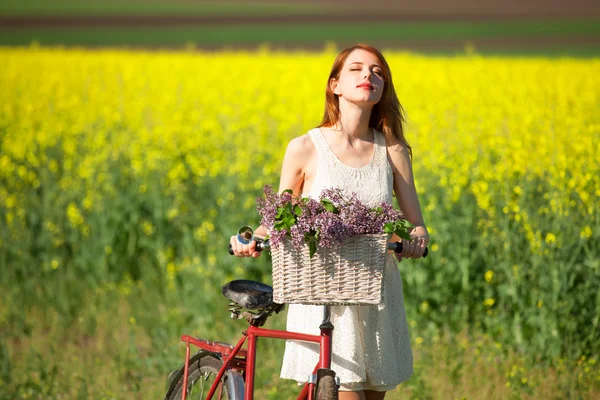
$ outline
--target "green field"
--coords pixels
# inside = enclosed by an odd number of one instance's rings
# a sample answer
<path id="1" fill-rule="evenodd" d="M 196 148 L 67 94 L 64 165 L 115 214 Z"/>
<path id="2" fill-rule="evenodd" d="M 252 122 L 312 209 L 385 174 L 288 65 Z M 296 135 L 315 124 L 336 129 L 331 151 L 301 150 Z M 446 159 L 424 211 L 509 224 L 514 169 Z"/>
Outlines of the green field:
<path id="1" fill-rule="evenodd" d="M 233 1 L 221 2 L 211 1 L 207 2 L 154 0 L 144 1 L 89 0 L 85 1 L 69 0 L 48 1 L 42 0 L 26 0 L 22 1 L 6 0 L 0 3 L 0 16 L 63 16 L 102 15 L 106 16 L 115 15 L 200 15 L 204 16 L 211 15 L 244 15 L 248 16 L 261 15 L 280 15 L 281 13 L 299 15 L 326 13 L 332 11 L 333 7 L 326 5 L 276 2 L 255 2 Z"/>
<path id="2" fill-rule="evenodd" d="M 274 46 L 320 48 L 327 42 L 343 43 L 366 42 L 379 44 L 383 47 L 416 48 L 421 51 L 440 52 L 462 52 L 465 44 L 471 42 L 495 40 L 497 44 L 491 48 L 483 47 L 479 50 L 483 53 L 508 53 L 561 55 L 600 55 L 600 41 L 585 41 L 591 37 L 600 37 L 600 20 L 591 18 L 573 21 L 545 20 L 539 21 L 437 22 L 390 22 L 365 24 L 333 23 L 328 25 L 303 23 L 258 25 L 254 24 L 241 24 L 193 26 L 117 26 L 95 27 L 35 27 L 7 29 L 0 31 L 0 45 L 27 45 L 34 42 L 44 45 L 89 46 L 175 47 L 184 47 L 192 44 L 202 48 L 241 47 L 247 48 L 267 44 Z M 513 46 L 524 38 L 536 41 L 532 46 Z M 575 41 L 571 44 L 559 43 L 552 44 L 552 40 L 558 38 L 570 38 Z M 435 42 L 443 39 L 451 44 L 436 47 Z M 551 40 L 545 45 L 544 40 Z"/>
<path id="3" fill-rule="evenodd" d="M 358 42 L 366 42 L 382 48 L 411 50 L 429 54 L 461 54 L 467 48 L 482 54 L 499 55 L 600 56 L 600 17 L 594 13 L 571 15 L 566 5 L 564 17 L 544 17 L 544 7 L 540 5 L 518 17 L 504 17 L 490 13 L 477 13 L 477 7 L 463 4 L 455 10 L 441 2 L 435 14 L 431 11 L 411 12 L 409 7 L 378 0 L 368 6 L 357 2 L 342 6 L 335 2 L 314 2 L 297 0 L 285 2 L 197 1 L 168 1 L 164 0 L 138 1 L 95 0 L 87 1 L 61 0 L 52 2 L 37 0 L 8 0 L 0 4 L 0 18 L 13 18 L 0 28 L 0 45 L 23 46 L 31 44 L 69 46 L 155 48 L 253 49 L 266 46 L 275 48 L 320 50 L 328 42 L 344 46 Z M 61 18 L 61 25 L 47 25 L 54 18 Z M 77 18 L 104 18 L 101 23 Z M 506 6 L 501 8 L 507 13 L 517 10 Z M 377 15 L 388 19 L 379 21 Z M 176 20 L 183 17 L 188 20 Z"/>
<path id="4" fill-rule="evenodd" d="M 211 52 L 98 50 L 32 47 L 0 49 L 0 186 L 0 400 L 162 398 L 169 372 L 181 365 L 185 350 L 180 340 L 182 333 L 232 342 L 246 323 L 230 320 L 220 286 L 235 278 L 271 281 L 269 255 L 253 260 L 230 257 L 226 251 L 229 238 L 242 224 L 258 225 L 255 200 L 265 183 L 277 186 L 285 144 L 317 124 L 323 112 L 323 91 L 335 52 L 332 47 L 320 52 L 245 51 Z M 600 227 L 600 168 L 599 59 L 488 57 L 473 54 L 438 58 L 393 51 L 385 53 L 394 75 L 394 84 L 407 115 L 406 135 L 414 150 L 413 163 L 421 207 L 432 237 L 428 258 L 399 262 L 416 369 L 413 377 L 385 399 L 600 399 Z M 278 380 L 284 343 L 261 339 L 257 399 L 290 399 L 296 383 Z M 284 327 L 285 314 L 270 319 L 268 327 Z"/>

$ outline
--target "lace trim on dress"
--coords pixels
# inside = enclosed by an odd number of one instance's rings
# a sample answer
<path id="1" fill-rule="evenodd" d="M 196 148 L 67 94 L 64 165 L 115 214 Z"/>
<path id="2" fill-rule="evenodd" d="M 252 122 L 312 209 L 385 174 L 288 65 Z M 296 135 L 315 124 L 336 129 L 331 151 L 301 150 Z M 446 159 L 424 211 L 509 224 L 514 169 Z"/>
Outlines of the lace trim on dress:
<path id="1" fill-rule="evenodd" d="M 336 186 L 335 182 L 344 182 L 344 187 L 347 191 L 357 193 L 362 202 L 372 205 L 383 202 L 391 203 L 392 199 L 391 193 L 393 188 L 391 169 L 388 162 L 385 139 L 382 133 L 375 130 L 374 142 L 375 148 L 371 161 L 367 165 L 357 168 L 346 165 L 335 155 L 326 141 L 320 128 L 315 128 L 309 132 L 318 153 L 317 175 L 310 192 L 313 197 L 318 197 L 322 188 Z M 327 171 L 326 176 L 322 176 L 323 170 Z M 327 182 L 320 182 L 321 178 Z"/>

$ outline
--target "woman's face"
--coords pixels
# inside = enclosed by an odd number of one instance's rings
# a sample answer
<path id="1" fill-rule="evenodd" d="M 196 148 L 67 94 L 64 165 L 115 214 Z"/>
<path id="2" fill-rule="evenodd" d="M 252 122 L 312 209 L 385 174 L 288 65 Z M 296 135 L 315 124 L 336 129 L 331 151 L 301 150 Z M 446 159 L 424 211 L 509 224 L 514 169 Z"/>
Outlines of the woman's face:
<path id="1" fill-rule="evenodd" d="M 363 49 L 356 49 L 350 53 L 346 59 L 342 68 L 338 80 L 332 79 L 331 86 L 333 93 L 339 96 L 339 98 L 354 103 L 368 104 L 372 106 L 378 103 L 381 99 L 384 87 L 384 83 L 383 66 L 377 56 Z"/>

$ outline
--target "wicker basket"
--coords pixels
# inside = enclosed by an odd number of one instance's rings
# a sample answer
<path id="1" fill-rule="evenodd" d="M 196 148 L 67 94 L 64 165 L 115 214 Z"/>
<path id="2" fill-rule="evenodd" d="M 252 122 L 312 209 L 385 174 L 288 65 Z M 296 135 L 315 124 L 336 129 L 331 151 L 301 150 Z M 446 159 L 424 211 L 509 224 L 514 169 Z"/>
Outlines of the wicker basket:
<path id="1" fill-rule="evenodd" d="M 314 256 L 310 259 L 308 245 L 297 251 L 287 238 L 283 244 L 272 249 L 273 299 L 275 303 L 326 304 L 338 305 L 343 304 L 370 305 L 381 303 L 383 292 L 383 272 L 386 265 L 388 234 L 368 234 L 348 238 L 341 247 L 334 249 L 319 249 Z"/>

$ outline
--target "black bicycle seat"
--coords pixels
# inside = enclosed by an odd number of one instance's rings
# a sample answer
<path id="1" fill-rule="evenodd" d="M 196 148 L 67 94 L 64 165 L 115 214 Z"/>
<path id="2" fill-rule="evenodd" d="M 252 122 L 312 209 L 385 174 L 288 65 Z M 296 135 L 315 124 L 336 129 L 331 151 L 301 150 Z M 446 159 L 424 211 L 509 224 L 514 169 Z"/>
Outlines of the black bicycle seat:
<path id="1" fill-rule="evenodd" d="M 222 289 L 222 294 L 230 300 L 235 302 L 248 309 L 253 310 L 269 306 L 273 301 L 273 290 L 271 286 L 256 281 L 246 280 L 234 280 L 224 285 Z"/>

